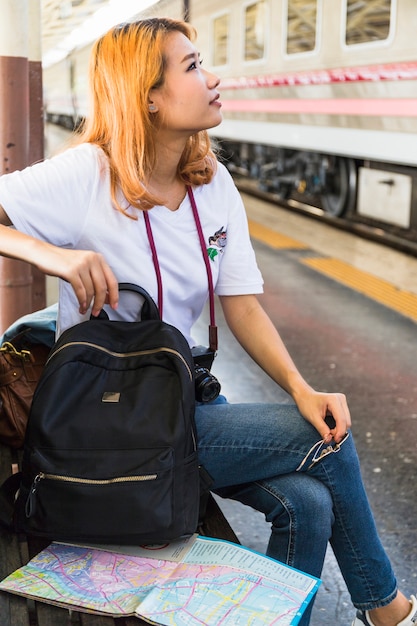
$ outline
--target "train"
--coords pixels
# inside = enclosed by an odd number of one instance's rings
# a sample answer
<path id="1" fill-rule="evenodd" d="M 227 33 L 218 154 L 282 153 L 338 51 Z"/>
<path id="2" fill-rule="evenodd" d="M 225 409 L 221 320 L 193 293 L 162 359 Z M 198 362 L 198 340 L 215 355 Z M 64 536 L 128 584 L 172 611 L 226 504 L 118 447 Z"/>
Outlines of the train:
<path id="1" fill-rule="evenodd" d="M 222 125 L 210 131 L 214 145 L 239 185 L 295 207 L 304 207 L 324 218 L 359 224 L 379 232 L 390 233 L 396 240 L 409 243 L 411 250 L 417 247 L 417 5 L 415 0 L 231 0 L 161 0 L 133 18 L 162 15 L 189 20 L 198 32 L 197 45 L 205 67 L 219 76 L 223 116 Z M 43 70 L 46 120 L 73 128 L 88 113 L 86 81 L 90 44 L 70 52 L 66 58 Z"/>

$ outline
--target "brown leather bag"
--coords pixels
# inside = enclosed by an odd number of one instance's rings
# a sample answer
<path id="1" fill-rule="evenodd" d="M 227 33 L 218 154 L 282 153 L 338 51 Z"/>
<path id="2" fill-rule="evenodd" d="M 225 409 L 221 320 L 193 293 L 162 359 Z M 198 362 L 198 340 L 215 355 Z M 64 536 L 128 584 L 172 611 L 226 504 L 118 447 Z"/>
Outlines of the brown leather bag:
<path id="1" fill-rule="evenodd" d="M 4 342 L 0 349 L 0 441 L 14 448 L 20 448 L 23 444 L 30 407 L 32 402 L 33 394 L 50 351 L 49 347 L 41 343 L 34 343 L 28 340 L 26 333 L 22 332 L 15 336 L 12 340 Z"/>

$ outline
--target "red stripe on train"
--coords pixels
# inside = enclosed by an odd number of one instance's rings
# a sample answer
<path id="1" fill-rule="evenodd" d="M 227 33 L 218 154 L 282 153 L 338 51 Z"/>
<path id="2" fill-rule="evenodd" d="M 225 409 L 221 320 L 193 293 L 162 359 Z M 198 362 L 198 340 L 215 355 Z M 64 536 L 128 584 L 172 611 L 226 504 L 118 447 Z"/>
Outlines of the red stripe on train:
<path id="1" fill-rule="evenodd" d="M 253 76 L 225 79 L 221 80 L 221 88 L 229 89 L 302 85 L 306 85 L 368 81 L 378 81 L 417 80 L 417 62 L 398 63 L 319 70 L 260 76 Z"/>
<path id="2" fill-rule="evenodd" d="M 267 99 L 245 100 L 222 100 L 222 111 L 259 113 L 292 113 L 340 115 L 367 116 L 417 117 L 417 99 L 340 99 Z"/>

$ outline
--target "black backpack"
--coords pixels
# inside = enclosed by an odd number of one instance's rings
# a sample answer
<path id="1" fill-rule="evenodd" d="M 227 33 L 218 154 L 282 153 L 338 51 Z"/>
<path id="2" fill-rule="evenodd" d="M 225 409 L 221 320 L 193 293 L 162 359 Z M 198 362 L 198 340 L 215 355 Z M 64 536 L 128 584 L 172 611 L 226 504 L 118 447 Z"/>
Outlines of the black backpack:
<path id="1" fill-rule="evenodd" d="M 90 319 L 64 331 L 52 349 L 33 398 L 25 440 L 19 493 L 15 508 L 15 529 L 30 534 L 58 540 L 101 543 L 140 544 L 166 542 L 196 531 L 199 511 L 199 475 L 194 417 L 195 399 L 193 358 L 188 343 L 179 330 L 160 320 L 157 307 L 147 292 L 135 285 L 122 283 L 118 288 L 136 291 L 144 298 L 141 322 L 110 321 L 104 312 L 99 316 L 107 319 Z"/>

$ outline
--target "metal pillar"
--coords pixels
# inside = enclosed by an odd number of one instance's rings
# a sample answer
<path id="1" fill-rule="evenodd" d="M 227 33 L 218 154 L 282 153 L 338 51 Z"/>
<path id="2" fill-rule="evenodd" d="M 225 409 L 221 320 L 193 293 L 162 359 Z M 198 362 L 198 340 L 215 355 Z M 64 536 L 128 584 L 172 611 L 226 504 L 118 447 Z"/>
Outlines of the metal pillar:
<path id="1" fill-rule="evenodd" d="M 29 146 L 29 96 L 28 43 L 29 23 L 28 0 L 0 0 L 0 171 L 0 175 L 24 168 L 28 164 Z M 31 311 L 32 299 L 32 275 L 30 266 L 22 262 L 0 257 L 0 334 L 14 321 L 22 315 Z"/>
<path id="2" fill-rule="evenodd" d="M 29 0 L 29 48 L 28 50 L 29 60 L 29 142 L 28 163 L 31 164 L 44 159 L 44 121 L 43 98 L 42 67 L 41 56 L 42 52 L 41 47 L 41 12 L 39 0 Z M 32 311 L 43 309 L 46 305 L 46 284 L 45 275 L 35 267 L 32 267 Z"/>

